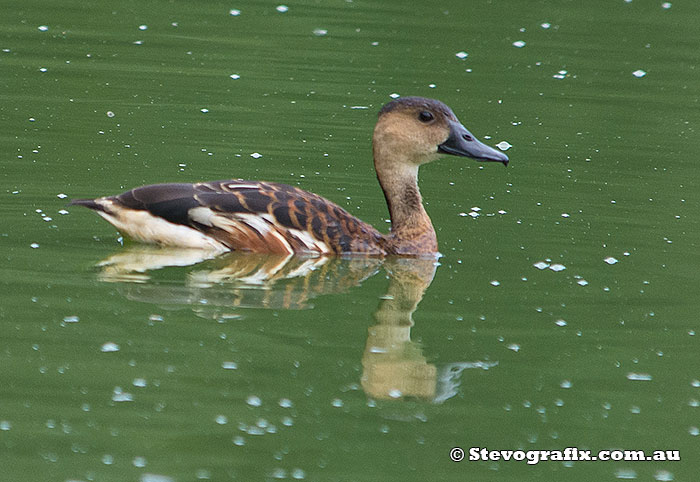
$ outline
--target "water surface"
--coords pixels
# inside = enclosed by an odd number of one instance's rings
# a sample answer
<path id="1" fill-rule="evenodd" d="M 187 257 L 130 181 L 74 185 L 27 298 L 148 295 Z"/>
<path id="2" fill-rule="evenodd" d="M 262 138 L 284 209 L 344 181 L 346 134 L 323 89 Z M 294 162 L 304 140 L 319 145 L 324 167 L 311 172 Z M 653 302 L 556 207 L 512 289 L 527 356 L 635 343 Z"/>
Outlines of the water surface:
<path id="1" fill-rule="evenodd" d="M 0 461 L 11 480 L 454 480 L 694 480 L 700 434 L 697 300 L 698 114 L 697 6 L 687 2 L 588 2 L 446 1 L 438 5 L 421 2 L 302 1 L 279 8 L 279 3 L 65 2 L 59 7 L 40 0 L 5 6 L 0 21 L 0 169 L 3 180 L 0 239 L 5 260 L 0 318 Z M 452 157 L 422 168 L 420 185 L 444 254 L 438 265 L 392 260 L 290 260 L 232 255 L 200 262 L 162 251 L 122 245 L 115 231 L 91 212 L 65 207 L 68 198 L 115 193 L 145 183 L 247 178 L 291 183 L 327 197 L 384 230 L 387 212 L 371 166 L 370 134 L 379 108 L 395 94 L 430 96 L 446 101 L 470 130 L 489 144 L 510 143 L 508 169 Z M 680 450 L 682 462 L 563 462 L 449 461 L 448 451 L 455 446 L 521 450 Z"/>

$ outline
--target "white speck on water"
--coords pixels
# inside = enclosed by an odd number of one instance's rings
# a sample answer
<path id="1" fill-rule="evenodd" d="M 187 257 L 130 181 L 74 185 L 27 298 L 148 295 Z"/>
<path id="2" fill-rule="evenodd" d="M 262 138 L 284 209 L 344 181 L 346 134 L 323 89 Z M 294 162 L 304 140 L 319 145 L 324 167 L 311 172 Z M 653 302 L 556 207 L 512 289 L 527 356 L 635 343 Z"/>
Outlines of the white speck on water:
<path id="1" fill-rule="evenodd" d="M 250 395 L 246 400 L 246 403 L 250 406 L 255 407 L 259 407 L 263 404 L 260 398 L 254 395 Z"/>
<path id="2" fill-rule="evenodd" d="M 230 15 L 233 16 L 239 16 L 241 14 L 241 10 L 237 9 L 231 9 L 229 12 Z"/>
<path id="3" fill-rule="evenodd" d="M 0 420 L 0 430 L 3 431 L 7 431 L 11 430 L 12 426 L 11 422 L 6 420 L 2 420 L 1 422 Z"/>
<path id="4" fill-rule="evenodd" d="M 115 387 L 113 391 L 112 401 L 117 402 L 129 402 L 133 401 L 133 395 L 128 392 L 124 392 L 121 387 Z"/>
<path id="5" fill-rule="evenodd" d="M 139 30 L 144 31 L 148 29 L 148 26 L 144 24 L 138 26 Z"/>
<path id="6" fill-rule="evenodd" d="M 391 389 L 388 393 L 389 397 L 396 399 L 401 398 L 403 395 L 402 391 L 398 389 Z"/>
<path id="7" fill-rule="evenodd" d="M 541 28 L 545 29 L 549 29 L 551 26 L 551 24 L 547 22 L 545 22 L 541 24 Z"/>
<path id="8" fill-rule="evenodd" d="M 291 473 L 292 478 L 296 480 L 301 480 L 305 478 L 305 471 L 299 468 L 294 468 Z"/>
<path id="9" fill-rule="evenodd" d="M 560 384 L 560 386 L 561 388 L 568 389 L 572 387 L 573 385 L 571 381 L 569 380 L 563 380 Z"/>
<path id="10" fill-rule="evenodd" d="M 57 197 L 61 199 L 64 199 L 68 197 L 65 193 L 59 193 L 58 195 L 57 193 Z"/>
<path id="11" fill-rule="evenodd" d="M 224 415 L 219 415 L 215 418 L 215 422 L 220 425 L 224 425 L 228 423 L 228 418 Z"/>
<path id="12" fill-rule="evenodd" d="M 289 8 L 288 6 L 284 5 L 279 5 L 276 7 L 276 11 L 281 13 L 285 13 L 288 12 Z"/>
<path id="13" fill-rule="evenodd" d="M 670 2 L 665 2 L 661 5 L 663 9 L 670 9 L 672 7 L 672 3 Z"/>
<path id="14" fill-rule="evenodd" d="M 699 428 L 695 426 L 691 426 L 688 430 L 689 434 L 693 436 L 697 436 L 700 435 L 700 430 Z"/>
<path id="15" fill-rule="evenodd" d="M 285 470 L 281 468 L 276 468 L 271 472 L 270 476 L 273 478 L 278 479 L 282 479 L 287 478 L 287 474 Z"/>
<path id="16" fill-rule="evenodd" d="M 69 211 L 65 210 L 66 209 L 62 209 L 58 211 L 59 214 L 64 215 L 69 214 Z"/>
<path id="17" fill-rule="evenodd" d="M 652 379 L 652 375 L 644 373 L 637 373 L 631 372 L 626 375 L 626 376 L 628 380 L 637 381 L 651 381 Z"/>
<path id="18" fill-rule="evenodd" d="M 63 318 L 63 322 L 68 323 L 75 323 L 79 322 L 79 317 L 76 315 L 70 315 L 72 316 L 67 316 Z"/>
<path id="19" fill-rule="evenodd" d="M 241 446 L 245 445 L 245 439 L 241 436 L 235 436 L 232 441 L 233 441 L 233 444 L 237 446 Z"/>
<path id="20" fill-rule="evenodd" d="M 103 464 L 108 465 L 112 465 L 114 462 L 114 458 L 112 455 L 106 454 L 101 458 Z"/>
<path id="21" fill-rule="evenodd" d="M 40 68 L 39 71 L 43 73 L 47 72 L 48 69 L 44 67 Z"/>
<path id="22" fill-rule="evenodd" d="M 511 144 L 506 141 L 502 141 L 496 145 L 500 150 L 505 151 L 511 148 L 512 146 Z"/>
<path id="23" fill-rule="evenodd" d="M 115 117 L 115 113 L 112 111 L 107 111 L 106 113 L 107 117 L 111 118 Z"/>
<path id="24" fill-rule="evenodd" d="M 147 386 L 147 382 L 146 379 L 142 378 L 135 378 L 132 382 L 133 386 L 141 388 L 143 388 Z"/>
<path id="25" fill-rule="evenodd" d="M 318 28 L 313 30 L 313 34 L 316 36 L 325 36 L 328 34 L 328 30 L 326 29 L 325 29 Z"/>
<path id="26" fill-rule="evenodd" d="M 436 88 L 436 84 L 431 83 L 431 84 L 428 85 L 429 88 L 434 88 L 432 89 Z"/>
<path id="27" fill-rule="evenodd" d="M 560 215 L 564 218 L 569 218 L 570 216 L 571 215 L 567 213 L 563 213 Z"/>
<path id="28" fill-rule="evenodd" d="M 555 322 L 556 325 L 562 327 L 567 325 L 568 324 L 565 320 L 561 319 L 557 320 Z"/>
<path id="29" fill-rule="evenodd" d="M 111 342 L 106 342 L 108 343 L 104 343 L 101 347 L 101 352 L 116 352 L 120 350 L 120 348 L 118 344 Z"/>
<path id="30" fill-rule="evenodd" d="M 640 78 L 644 77 L 647 74 L 646 71 L 640 69 L 638 70 L 637 70 L 632 73 L 635 77 Z"/>
<path id="31" fill-rule="evenodd" d="M 396 99 L 400 97 L 400 94 L 396 93 L 392 93 L 388 96 L 392 98 L 392 99 Z"/>
<path id="32" fill-rule="evenodd" d="M 460 51 L 455 54 L 457 58 L 461 59 L 465 59 L 468 57 L 468 53 L 464 51 Z"/>
<path id="33" fill-rule="evenodd" d="M 577 284 L 581 286 L 586 286 L 590 283 L 588 281 L 584 279 L 581 279 L 577 281 Z"/>
<path id="34" fill-rule="evenodd" d="M 566 268 L 564 265 L 555 263 L 549 266 L 549 269 L 553 271 L 558 272 L 565 270 Z"/>
<path id="35" fill-rule="evenodd" d="M 506 346 L 506 348 L 515 352 L 519 352 L 519 351 L 521 347 L 519 344 L 515 343 L 511 343 Z"/>
<path id="36" fill-rule="evenodd" d="M 498 213 L 499 214 L 503 215 L 507 213 L 507 211 L 503 210 L 499 210 Z"/>
<path id="37" fill-rule="evenodd" d="M 608 264 L 611 265 L 615 264 L 619 261 L 616 258 L 612 257 L 605 257 L 603 261 Z"/>
<path id="38" fill-rule="evenodd" d="M 253 152 L 255 153 L 250 154 L 250 158 L 251 157 L 255 159 L 258 159 L 262 157 L 263 157 L 263 155 L 257 152 Z"/>
<path id="39" fill-rule="evenodd" d="M 240 79 L 240 75 L 238 74 L 232 74 L 231 73 L 230 78 L 236 80 Z"/>
<path id="40" fill-rule="evenodd" d="M 549 267 L 550 265 L 550 264 L 543 261 L 540 261 L 535 263 L 532 265 L 538 269 L 543 270 Z"/>
<path id="41" fill-rule="evenodd" d="M 355 106 L 350 106 L 350 109 L 355 110 L 360 110 L 369 109 L 369 107 L 367 106 L 363 106 L 357 105 Z"/>
<path id="42" fill-rule="evenodd" d="M 138 41 L 134 41 L 133 44 L 136 45 L 142 45 L 143 43 L 143 41 L 141 40 L 136 40 Z"/>
<path id="43" fill-rule="evenodd" d="M 168 476 L 157 474 L 153 474 L 147 473 L 140 476 L 139 482 L 175 482 L 175 479 Z"/>
<path id="44" fill-rule="evenodd" d="M 500 282 L 496 280 L 492 280 L 491 282 L 490 280 L 490 284 L 495 287 L 500 286 Z"/>
<path id="45" fill-rule="evenodd" d="M 40 247 L 39 243 L 31 243 L 30 246 L 31 248 L 36 249 Z"/>
<path id="46" fill-rule="evenodd" d="M 526 44 L 526 42 L 521 40 L 519 40 L 512 43 L 513 46 L 519 48 L 523 48 Z"/>
<path id="47" fill-rule="evenodd" d="M 331 401 L 331 405 L 334 407 L 335 407 L 339 408 L 344 406 L 344 402 L 340 399 L 336 398 Z"/>
<path id="48" fill-rule="evenodd" d="M 481 211 L 481 208 L 477 206 L 475 206 L 471 208 L 471 212 L 472 211 L 478 212 Z"/>
<path id="49" fill-rule="evenodd" d="M 49 27 L 45 25 L 42 25 L 38 27 L 38 30 L 44 32 L 49 30 Z"/>
<path id="50" fill-rule="evenodd" d="M 222 368 L 229 370 L 236 370 L 238 367 L 237 363 L 233 361 L 226 361 L 222 362 Z"/>
<path id="51" fill-rule="evenodd" d="M 637 478 L 637 474 L 635 470 L 631 469 L 617 469 L 615 473 L 615 478 L 620 479 L 635 479 Z"/>
<path id="52" fill-rule="evenodd" d="M 293 402 L 290 399 L 286 398 L 281 398 L 278 403 L 280 407 L 285 408 L 290 408 L 293 406 Z"/>
<path id="53" fill-rule="evenodd" d="M 561 70 L 557 72 L 559 73 L 553 75 L 553 78 L 559 79 L 563 79 L 568 75 L 568 71 L 566 70 Z"/>
<path id="54" fill-rule="evenodd" d="M 473 218 L 475 218 L 479 216 L 480 215 L 479 213 L 475 211 L 472 211 L 467 214 Z"/>
<path id="55" fill-rule="evenodd" d="M 656 481 L 663 482 L 670 482 L 674 480 L 674 474 L 671 472 L 664 470 L 659 470 L 654 474 L 654 478 Z"/>
<path id="56" fill-rule="evenodd" d="M 146 466 L 147 464 L 145 457 L 140 456 L 136 456 L 132 461 L 133 465 L 138 468 L 142 468 Z"/>
<path id="57" fill-rule="evenodd" d="M 207 108 L 203 108 L 199 110 L 203 113 L 208 113 L 209 111 L 209 109 Z"/>
<path id="58" fill-rule="evenodd" d="M 163 316 L 161 315 L 156 314 L 152 314 L 148 316 L 149 321 L 156 322 L 163 322 L 164 320 Z"/>

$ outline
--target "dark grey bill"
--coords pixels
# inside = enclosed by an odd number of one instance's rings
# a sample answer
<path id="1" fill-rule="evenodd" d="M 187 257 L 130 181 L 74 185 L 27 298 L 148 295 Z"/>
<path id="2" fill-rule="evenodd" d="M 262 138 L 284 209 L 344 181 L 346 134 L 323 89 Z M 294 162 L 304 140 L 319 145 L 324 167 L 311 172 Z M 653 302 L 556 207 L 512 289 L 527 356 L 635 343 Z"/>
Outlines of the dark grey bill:
<path id="1" fill-rule="evenodd" d="M 509 159 L 506 154 L 482 143 L 465 128 L 462 124 L 452 121 L 448 121 L 450 126 L 450 133 L 448 139 L 442 144 L 438 146 L 438 152 L 458 156 L 470 157 L 478 160 L 502 162 L 507 167 Z"/>

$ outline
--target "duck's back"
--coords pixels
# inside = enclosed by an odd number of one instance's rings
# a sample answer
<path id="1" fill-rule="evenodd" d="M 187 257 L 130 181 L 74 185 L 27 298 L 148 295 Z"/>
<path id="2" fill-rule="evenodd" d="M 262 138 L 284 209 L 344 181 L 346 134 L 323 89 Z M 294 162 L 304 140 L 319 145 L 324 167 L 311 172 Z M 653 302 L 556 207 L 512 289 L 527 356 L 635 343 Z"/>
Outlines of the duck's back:
<path id="1" fill-rule="evenodd" d="M 140 187 L 119 195 L 89 200 L 74 200 L 72 204 L 82 205 L 95 210 L 122 232 L 141 241 L 169 245 L 274 253 L 312 253 L 327 254 L 360 253 L 374 255 L 386 254 L 382 235 L 370 225 L 359 220 L 337 205 L 315 194 L 284 184 L 238 180 L 226 180 L 191 184 L 159 184 Z"/>

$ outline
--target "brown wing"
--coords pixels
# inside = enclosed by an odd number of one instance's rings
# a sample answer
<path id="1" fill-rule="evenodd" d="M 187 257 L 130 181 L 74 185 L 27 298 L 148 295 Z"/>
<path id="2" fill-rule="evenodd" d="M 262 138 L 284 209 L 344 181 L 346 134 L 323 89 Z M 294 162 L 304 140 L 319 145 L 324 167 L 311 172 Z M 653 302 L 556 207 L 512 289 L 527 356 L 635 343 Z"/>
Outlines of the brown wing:
<path id="1" fill-rule="evenodd" d="M 104 218 L 117 225 L 110 217 L 126 217 L 123 210 L 145 212 L 177 226 L 184 226 L 195 230 L 233 250 L 244 250 L 256 252 L 342 254 L 347 253 L 384 254 L 382 235 L 371 226 L 361 221 L 333 203 L 319 196 L 288 185 L 255 181 L 228 180 L 191 184 L 161 184 L 140 187 L 119 195 L 95 200 L 79 200 L 72 202 L 109 214 Z M 157 239 L 148 239 L 151 233 L 130 232 L 123 220 L 117 227 L 138 239 L 155 242 L 163 242 Z M 170 240 L 166 244 L 178 244 Z"/>

